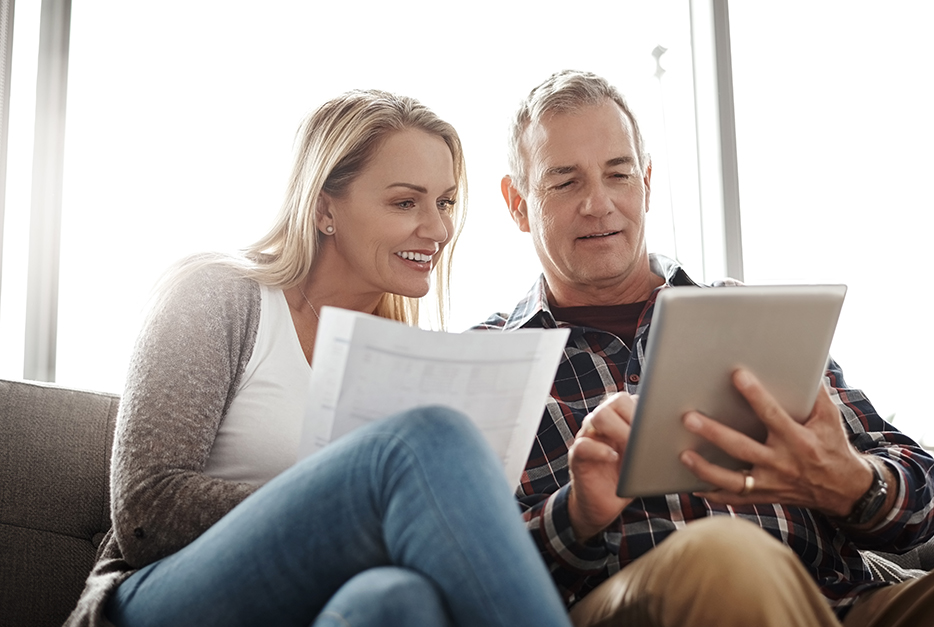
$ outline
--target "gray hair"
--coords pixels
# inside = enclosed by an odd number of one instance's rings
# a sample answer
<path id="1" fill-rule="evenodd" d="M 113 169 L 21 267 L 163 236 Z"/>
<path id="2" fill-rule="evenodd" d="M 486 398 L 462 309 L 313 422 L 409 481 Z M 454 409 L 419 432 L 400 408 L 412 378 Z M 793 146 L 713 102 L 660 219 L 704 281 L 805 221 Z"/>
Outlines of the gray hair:
<path id="1" fill-rule="evenodd" d="M 528 174 L 521 144 L 524 132 L 534 122 L 538 122 L 547 114 L 557 112 L 574 112 L 586 106 L 599 104 L 608 99 L 616 103 L 629 119 L 632 125 L 639 169 L 643 172 L 649 160 L 644 148 L 644 142 L 636 119 L 621 93 L 605 79 L 592 73 L 573 70 L 564 70 L 554 74 L 532 90 L 522 102 L 510 125 L 508 152 L 508 164 L 513 184 L 524 197 L 528 192 Z"/>

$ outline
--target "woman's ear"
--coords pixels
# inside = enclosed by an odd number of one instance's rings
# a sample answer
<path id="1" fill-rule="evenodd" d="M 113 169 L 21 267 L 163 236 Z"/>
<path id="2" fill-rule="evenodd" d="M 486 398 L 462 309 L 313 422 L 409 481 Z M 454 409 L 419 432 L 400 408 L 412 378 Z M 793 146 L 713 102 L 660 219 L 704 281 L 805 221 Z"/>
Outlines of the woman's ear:
<path id="1" fill-rule="evenodd" d="M 315 216 L 315 222 L 317 230 L 327 235 L 333 234 L 337 228 L 334 225 L 334 217 L 332 211 L 333 200 L 324 192 L 321 192 L 316 203 Z"/>

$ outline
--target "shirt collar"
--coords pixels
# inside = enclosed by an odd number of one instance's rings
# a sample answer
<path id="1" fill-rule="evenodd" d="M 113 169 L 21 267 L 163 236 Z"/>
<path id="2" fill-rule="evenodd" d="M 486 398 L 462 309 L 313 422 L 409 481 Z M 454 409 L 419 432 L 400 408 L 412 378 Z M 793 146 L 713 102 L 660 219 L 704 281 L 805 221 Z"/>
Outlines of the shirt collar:
<path id="1" fill-rule="evenodd" d="M 676 286 L 701 286 L 691 279 L 680 264 L 676 261 L 665 256 L 657 254 L 649 254 L 650 270 L 655 274 L 661 277 L 665 280 L 665 287 Z"/>

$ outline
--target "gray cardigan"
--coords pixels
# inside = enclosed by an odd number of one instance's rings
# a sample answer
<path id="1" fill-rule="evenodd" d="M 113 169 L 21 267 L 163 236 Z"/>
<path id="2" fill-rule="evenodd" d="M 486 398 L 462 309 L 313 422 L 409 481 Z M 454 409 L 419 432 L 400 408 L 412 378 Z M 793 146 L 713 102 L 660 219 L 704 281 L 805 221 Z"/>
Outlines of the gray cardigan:
<path id="1" fill-rule="evenodd" d="M 112 528 L 102 543 L 98 558 L 75 610 L 66 623 L 66 627 L 111 625 L 103 616 L 104 604 L 118 585 L 138 569 L 172 554 L 191 542 L 255 490 L 255 486 L 207 477 L 202 472 L 220 425 L 230 405 L 253 350 L 260 318 L 261 300 L 259 285 L 223 263 L 198 264 L 179 275 L 178 281 L 163 295 L 141 331 L 130 365 L 116 426 L 111 473 Z"/>

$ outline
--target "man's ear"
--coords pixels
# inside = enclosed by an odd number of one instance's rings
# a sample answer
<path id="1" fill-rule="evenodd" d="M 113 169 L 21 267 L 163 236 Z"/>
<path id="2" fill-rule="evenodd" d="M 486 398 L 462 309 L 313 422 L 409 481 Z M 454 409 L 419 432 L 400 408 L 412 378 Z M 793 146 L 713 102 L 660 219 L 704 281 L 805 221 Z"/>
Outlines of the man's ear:
<path id="1" fill-rule="evenodd" d="M 506 174 L 501 181 L 501 190 L 511 216 L 521 231 L 525 232 L 529 232 L 529 225 L 527 203 L 515 187 L 510 176 Z"/>
<path id="2" fill-rule="evenodd" d="M 652 165 L 650 159 L 645 168 L 645 174 L 643 178 L 645 190 L 645 212 L 648 213 L 650 206 L 651 179 L 652 169 Z"/>

